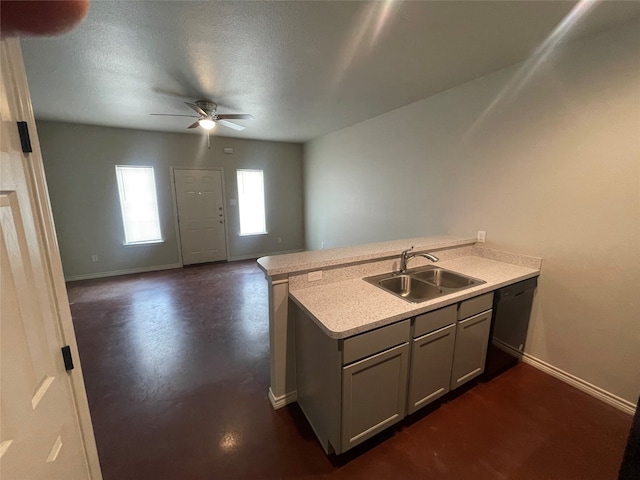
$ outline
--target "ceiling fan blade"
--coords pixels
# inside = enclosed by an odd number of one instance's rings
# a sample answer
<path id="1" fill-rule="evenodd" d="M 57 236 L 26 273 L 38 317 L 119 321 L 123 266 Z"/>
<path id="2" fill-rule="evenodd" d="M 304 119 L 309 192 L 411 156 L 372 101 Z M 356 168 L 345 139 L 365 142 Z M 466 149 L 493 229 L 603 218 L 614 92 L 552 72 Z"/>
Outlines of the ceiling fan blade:
<path id="1" fill-rule="evenodd" d="M 245 127 L 223 119 L 218 119 L 218 123 L 229 128 L 231 128 L 235 130 L 240 131 L 245 129 Z"/>
<path id="2" fill-rule="evenodd" d="M 206 116 L 208 114 L 197 105 L 192 103 L 186 102 L 184 102 L 185 104 L 201 115 Z"/>
<path id="3" fill-rule="evenodd" d="M 238 119 L 247 120 L 254 119 L 254 117 L 250 114 L 219 114 L 216 116 L 220 119 Z"/>
<path id="4" fill-rule="evenodd" d="M 156 116 L 169 116 L 184 117 L 199 118 L 198 116 L 190 115 L 169 114 L 162 114 L 152 113 L 149 115 Z"/>
<path id="5" fill-rule="evenodd" d="M 189 129 L 195 128 L 199 126 L 199 121 L 197 121 L 187 127 Z"/>

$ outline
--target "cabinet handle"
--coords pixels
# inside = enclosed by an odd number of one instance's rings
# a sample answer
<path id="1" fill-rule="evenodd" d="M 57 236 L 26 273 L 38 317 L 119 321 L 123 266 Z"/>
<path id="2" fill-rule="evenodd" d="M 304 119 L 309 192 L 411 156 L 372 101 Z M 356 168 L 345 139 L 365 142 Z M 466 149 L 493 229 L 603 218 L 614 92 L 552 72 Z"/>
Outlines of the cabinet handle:
<path id="1" fill-rule="evenodd" d="M 450 324 L 445 326 L 415 338 L 414 341 L 420 341 L 424 339 L 429 336 L 433 336 L 438 333 L 442 333 L 441 335 L 436 338 L 439 339 L 446 335 L 450 333 L 451 332 L 445 332 L 445 330 L 450 329 L 450 327 L 455 324 Z"/>
<path id="2" fill-rule="evenodd" d="M 471 317 L 460 322 L 459 321 L 459 325 L 466 329 L 467 328 L 475 325 L 489 319 L 490 317 L 490 312 L 486 312 L 488 313 L 480 314 L 477 316 Z"/>
<path id="3" fill-rule="evenodd" d="M 403 348 L 408 348 L 409 344 L 408 342 L 404 342 L 400 344 L 386 349 L 382 351 L 351 363 L 342 365 L 343 370 L 347 369 L 351 369 L 356 366 L 363 363 L 372 361 L 372 359 L 378 358 L 388 354 L 394 351 L 399 351 Z"/>

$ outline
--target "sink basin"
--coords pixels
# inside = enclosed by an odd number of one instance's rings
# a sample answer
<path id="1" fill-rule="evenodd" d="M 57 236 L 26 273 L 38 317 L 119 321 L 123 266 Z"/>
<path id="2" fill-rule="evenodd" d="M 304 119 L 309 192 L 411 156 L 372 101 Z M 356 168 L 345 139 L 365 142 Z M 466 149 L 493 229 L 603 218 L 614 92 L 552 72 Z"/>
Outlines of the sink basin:
<path id="1" fill-rule="evenodd" d="M 419 280 L 409 275 L 396 275 L 391 277 L 382 279 L 378 281 L 378 286 L 386 290 L 407 300 L 415 302 L 420 301 L 424 301 L 438 297 L 442 294 L 442 290 L 437 287 Z"/>
<path id="2" fill-rule="evenodd" d="M 478 279 L 437 267 L 429 266 L 402 273 L 389 273 L 363 278 L 368 282 L 409 302 L 417 303 L 433 299 L 438 297 L 486 283 L 482 280 Z"/>
<path id="3" fill-rule="evenodd" d="M 474 286 L 483 283 L 482 281 L 453 272 L 439 268 L 433 268 L 428 270 L 414 272 L 413 276 L 417 279 L 425 281 L 436 286 L 452 289 L 459 289 Z"/>

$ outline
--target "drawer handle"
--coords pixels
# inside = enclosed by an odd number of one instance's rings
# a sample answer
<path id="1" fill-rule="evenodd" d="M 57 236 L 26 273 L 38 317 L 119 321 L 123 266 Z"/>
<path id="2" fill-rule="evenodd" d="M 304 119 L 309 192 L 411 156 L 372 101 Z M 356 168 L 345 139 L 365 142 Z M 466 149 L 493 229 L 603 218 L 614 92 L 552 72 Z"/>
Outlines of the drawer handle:
<path id="1" fill-rule="evenodd" d="M 428 336 L 433 336 L 434 334 L 442 332 L 443 334 L 437 337 L 436 339 L 439 339 L 445 336 L 450 333 L 444 334 L 445 330 L 450 328 L 453 324 L 449 324 L 440 328 L 415 338 L 414 341 L 419 341 L 423 339 Z"/>
<path id="2" fill-rule="evenodd" d="M 475 322 L 464 323 L 465 321 L 459 322 L 462 323 L 463 323 L 463 328 L 465 329 L 469 327 L 473 326 L 483 321 L 487 320 L 488 317 L 487 316 L 483 316 L 474 321 Z"/>

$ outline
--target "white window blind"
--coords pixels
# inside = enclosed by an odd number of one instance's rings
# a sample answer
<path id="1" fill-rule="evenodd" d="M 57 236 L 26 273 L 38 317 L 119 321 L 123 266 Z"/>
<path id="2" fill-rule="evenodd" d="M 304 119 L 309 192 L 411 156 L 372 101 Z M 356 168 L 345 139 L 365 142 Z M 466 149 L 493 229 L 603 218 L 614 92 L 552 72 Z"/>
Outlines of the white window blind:
<path id="1" fill-rule="evenodd" d="M 247 235 L 266 234 L 265 205 L 263 171 L 259 170 L 237 170 L 238 196 L 240 227 L 240 235 Z"/>
<path id="2" fill-rule="evenodd" d="M 153 167 L 131 166 L 116 166 L 116 172 L 125 236 L 125 244 L 149 243 L 162 241 L 158 210 Z"/>

